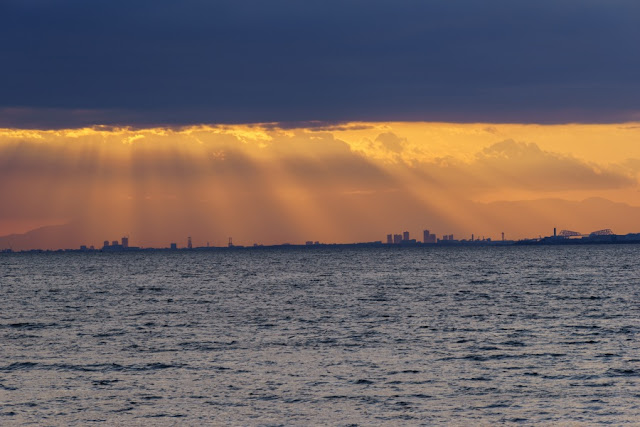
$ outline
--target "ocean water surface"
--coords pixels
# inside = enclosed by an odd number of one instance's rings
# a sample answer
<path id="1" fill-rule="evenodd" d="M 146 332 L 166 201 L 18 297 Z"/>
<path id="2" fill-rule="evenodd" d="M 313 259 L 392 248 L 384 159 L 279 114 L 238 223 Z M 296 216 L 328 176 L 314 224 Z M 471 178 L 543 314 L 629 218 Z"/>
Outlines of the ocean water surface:
<path id="1" fill-rule="evenodd" d="M 90 425 L 96 423 L 127 425 L 400 425 L 488 425 L 498 423 L 592 425 L 602 423 L 640 425 L 640 245 L 447 248 L 304 248 L 249 250 L 111 253 L 0 254 L 0 425 Z"/>

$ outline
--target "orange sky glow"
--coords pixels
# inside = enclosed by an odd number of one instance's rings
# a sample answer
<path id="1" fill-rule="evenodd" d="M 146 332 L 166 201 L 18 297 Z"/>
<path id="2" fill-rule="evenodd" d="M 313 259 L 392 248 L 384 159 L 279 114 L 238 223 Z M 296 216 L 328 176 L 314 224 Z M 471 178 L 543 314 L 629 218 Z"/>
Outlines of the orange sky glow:
<path id="1" fill-rule="evenodd" d="M 0 236 L 23 233 L 39 227 L 69 224 L 63 236 L 54 234 L 14 245 L 19 248 L 40 247 L 45 248 L 74 247 L 80 244 L 97 245 L 129 234 L 134 245 L 165 247 L 174 240 L 181 245 L 192 235 L 195 245 L 224 245 L 230 235 L 236 244 L 370 241 L 384 239 L 386 234 L 408 230 L 418 239 L 422 230 L 465 237 L 472 235 L 498 238 L 502 231 L 510 238 L 534 237 L 548 233 L 553 226 L 586 232 L 608 227 L 619 233 L 640 231 L 638 179 L 640 168 L 640 123 L 543 125 L 424 123 L 418 122 L 356 123 L 289 128 L 271 124 L 142 129 L 101 127 L 59 130 L 0 129 Z M 0 240 L 2 250 L 10 239 Z"/>

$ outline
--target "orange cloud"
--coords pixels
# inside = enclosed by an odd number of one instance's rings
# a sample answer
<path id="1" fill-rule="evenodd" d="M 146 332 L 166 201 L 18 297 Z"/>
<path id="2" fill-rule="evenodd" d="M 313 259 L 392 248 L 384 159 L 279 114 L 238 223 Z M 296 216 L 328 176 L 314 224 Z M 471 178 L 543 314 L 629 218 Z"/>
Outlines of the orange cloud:
<path id="1" fill-rule="evenodd" d="M 300 128 L 274 125 L 210 126 L 141 129 L 100 127 L 49 131 L 0 129 L 0 231 L 24 231 L 25 224 L 46 225 L 65 221 L 83 224 L 82 231 L 72 231 L 74 242 L 98 242 L 129 231 L 143 244 L 160 246 L 188 235 L 221 244 L 232 234 L 239 243 L 273 243 L 310 240 L 348 242 L 380 239 L 387 231 L 441 227 L 441 233 L 475 230 L 496 233 L 507 223 L 511 224 L 510 234 L 522 237 L 536 233 L 527 218 L 508 219 L 479 202 L 546 199 L 550 197 L 577 200 L 597 196 L 639 206 L 637 183 L 640 153 L 634 142 L 640 133 L 632 124 L 547 126 L 483 124 L 466 125 L 429 123 L 351 123 Z M 590 134 L 583 145 L 577 137 Z M 596 138 L 608 142 L 595 145 Z"/>

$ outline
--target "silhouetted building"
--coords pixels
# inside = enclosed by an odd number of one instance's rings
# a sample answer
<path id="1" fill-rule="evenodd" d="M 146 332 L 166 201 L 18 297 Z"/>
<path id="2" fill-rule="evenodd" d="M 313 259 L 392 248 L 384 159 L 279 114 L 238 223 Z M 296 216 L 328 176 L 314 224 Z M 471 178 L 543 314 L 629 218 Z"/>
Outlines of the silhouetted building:
<path id="1" fill-rule="evenodd" d="M 104 245 L 102 249 L 102 251 L 113 252 L 117 252 L 122 251 L 126 248 L 117 241 L 115 240 L 110 243 L 108 242 L 110 241 L 104 241 Z"/>
<path id="2" fill-rule="evenodd" d="M 232 247 L 234 246 L 232 241 L 232 237 L 229 237 L 228 243 L 228 247 Z"/>
<path id="3" fill-rule="evenodd" d="M 122 237 L 122 245 L 125 249 L 129 247 L 129 241 L 128 237 Z"/>
<path id="4" fill-rule="evenodd" d="M 406 241 L 410 240 L 410 235 L 408 231 L 404 231 L 403 234 L 403 238 L 402 240 Z"/>
<path id="5" fill-rule="evenodd" d="M 387 237 L 387 244 L 393 244 L 393 236 L 392 234 L 388 234 Z"/>
<path id="6" fill-rule="evenodd" d="M 402 240 L 402 235 L 398 234 L 394 234 L 393 239 L 393 243 L 396 244 L 401 244 Z"/>
<path id="7" fill-rule="evenodd" d="M 307 241 L 306 240 L 305 245 L 309 246 L 313 245 L 313 241 Z"/>
<path id="8" fill-rule="evenodd" d="M 177 243 L 170 243 L 170 249 L 175 250 L 177 249 Z"/>
<path id="9" fill-rule="evenodd" d="M 81 245 L 80 248 L 81 251 L 85 251 L 87 250 L 87 246 L 85 245 Z"/>
<path id="10" fill-rule="evenodd" d="M 435 234 L 431 234 L 429 230 L 424 230 L 423 233 L 423 243 L 428 244 L 435 244 L 436 242 L 436 236 Z"/>
<path id="11" fill-rule="evenodd" d="M 192 249 L 192 242 L 191 237 L 188 237 L 188 241 L 187 245 L 188 249 Z"/>

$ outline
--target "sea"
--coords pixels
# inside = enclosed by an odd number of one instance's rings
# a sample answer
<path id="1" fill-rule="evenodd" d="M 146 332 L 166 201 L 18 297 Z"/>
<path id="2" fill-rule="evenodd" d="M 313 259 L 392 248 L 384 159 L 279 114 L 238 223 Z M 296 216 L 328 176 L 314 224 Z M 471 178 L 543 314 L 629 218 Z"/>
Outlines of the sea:
<path id="1" fill-rule="evenodd" d="M 109 253 L 0 253 L 0 425 L 95 425 L 453 425 L 536 424 L 549 425 L 640 424 L 640 245 L 588 245 L 580 246 L 304 248 Z"/>

